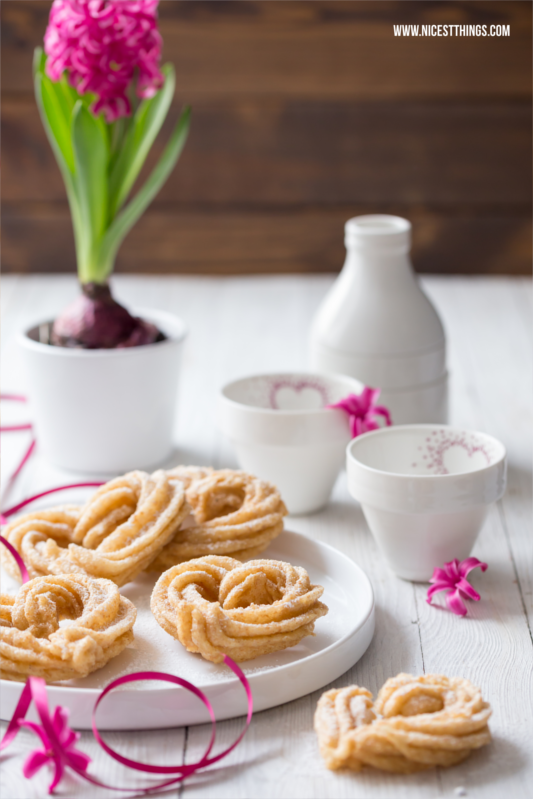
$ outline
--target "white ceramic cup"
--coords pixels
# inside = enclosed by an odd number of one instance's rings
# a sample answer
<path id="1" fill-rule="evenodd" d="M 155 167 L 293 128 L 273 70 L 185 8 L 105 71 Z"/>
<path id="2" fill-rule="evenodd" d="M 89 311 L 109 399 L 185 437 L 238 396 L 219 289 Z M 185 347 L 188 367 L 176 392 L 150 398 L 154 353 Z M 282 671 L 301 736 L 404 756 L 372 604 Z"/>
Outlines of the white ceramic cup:
<path id="1" fill-rule="evenodd" d="M 178 317 L 166 312 L 135 308 L 135 314 L 157 325 L 167 338 L 163 341 L 139 347 L 89 350 L 64 348 L 41 343 L 31 337 L 31 330 L 20 334 L 18 338 L 25 362 L 29 395 L 39 449 L 49 462 L 68 470 L 89 473 L 110 474 L 154 466 L 166 458 L 172 450 L 172 437 L 177 401 L 177 391 L 181 352 L 186 333 L 185 325 Z"/>
<path id="2" fill-rule="evenodd" d="M 469 556 L 487 514 L 489 506 L 504 494 L 506 483 L 506 455 L 504 446 L 497 440 L 483 433 L 467 431 L 441 425 L 405 425 L 386 428 L 365 434 L 353 440 L 347 447 L 347 467 L 349 492 L 361 504 L 366 520 L 390 567 L 399 577 L 414 581 L 429 581 L 434 569 L 456 558 L 462 560 Z"/>
<path id="3" fill-rule="evenodd" d="M 336 479 L 343 465 L 345 449 L 351 437 L 347 415 L 341 410 L 325 407 L 353 393 L 360 394 L 364 387 L 362 383 L 350 377 L 313 373 L 282 373 L 251 376 L 227 384 L 222 389 L 219 402 L 219 419 L 221 429 L 233 443 L 241 468 L 277 486 L 291 514 L 301 514 L 316 511 L 327 503 Z"/>

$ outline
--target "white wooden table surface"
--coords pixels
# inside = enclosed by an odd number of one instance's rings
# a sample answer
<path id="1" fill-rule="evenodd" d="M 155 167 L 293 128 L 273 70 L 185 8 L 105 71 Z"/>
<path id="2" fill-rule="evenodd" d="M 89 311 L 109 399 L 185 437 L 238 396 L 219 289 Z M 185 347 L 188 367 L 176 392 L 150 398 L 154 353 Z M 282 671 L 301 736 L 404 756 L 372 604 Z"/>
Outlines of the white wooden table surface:
<path id="1" fill-rule="evenodd" d="M 451 378 L 451 423 L 485 431 L 504 441 L 509 454 L 509 483 L 506 497 L 493 509 L 472 553 L 490 565 L 485 575 L 474 571 L 472 581 L 483 600 L 469 605 L 468 617 L 460 618 L 425 604 L 425 587 L 401 581 L 386 568 L 358 507 L 349 497 L 342 474 L 328 508 L 312 516 L 288 518 L 287 527 L 331 544 L 349 555 L 370 575 L 377 602 L 376 632 L 372 644 L 358 664 L 334 684 L 340 686 L 356 683 L 376 692 L 386 679 L 402 671 L 416 674 L 433 672 L 465 677 L 481 687 L 485 698 L 492 704 L 493 743 L 456 768 L 406 776 L 368 772 L 357 774 L 328 772 L 319 755 L 312 720 L 319 692 L 255 716 L 243 743 L 222 763 L 167 795 L 189 799 L 301 799 L 383 799 L 387 797 L 415 799 L 455 796 L 525 799 L 533 795 L 533 649 L 531 633 L 533 594 L 531 518 L 532 358 L 531 335 L 531 283 L 525 279 L 433 277 L 422 282 L 440 312 L 447 329 Z M 190 330 L 182 374 L 175 462 L 236 466 L 233 454 L 215 428 L 215 404 L 218 388 L 229 379 L 259 371 L 300 369 L 306 366 L 307 335 L 311 318 L 332 277 L 302 276 L 233 278 L 116 276 L 116 296 L 125 303 L 164 308 L 185 318 Z M 13 333 L 35 320 L 53 317 L 77 292 L 74 276 L 3 277 L 2 391 L 24 391 Z M 129 757 L 165 764 L 198 759 L 207 741 L 208 727 L 163 731 L 107 733 L 108 742 Z M 20 774 L 24 755 L 37 745 L 33 734 L 23 730 L 2 765 L 2 799 L 32 799 L 46 796 L 46 768 L 29 782 Z M 93 758 L 92 771 L 111 784 L 141 785 L 145 780 L 113 762 L 85 732 L 79 745 Z M 59 471 L 46 469 L 37 456 L 8 502 L 66 479 Z M 70 780 L 58 792 L 67 797 L 107 797 L 121 795 Z M 238 734 L 242 719 L 220 723 L 217 747 L 227 746 Z M 10 457 L 4 461 L 4 477 L 15 446 L 10 437 Z M 16 446 L 24 447 L 24 433 Z"/>

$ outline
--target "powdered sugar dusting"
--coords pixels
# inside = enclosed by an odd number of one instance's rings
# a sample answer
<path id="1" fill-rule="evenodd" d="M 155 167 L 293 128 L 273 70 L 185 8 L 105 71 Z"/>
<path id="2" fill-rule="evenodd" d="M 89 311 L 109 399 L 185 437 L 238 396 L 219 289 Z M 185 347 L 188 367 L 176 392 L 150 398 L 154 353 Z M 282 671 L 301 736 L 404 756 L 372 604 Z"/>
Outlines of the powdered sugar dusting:
<path id="1" fill-rule="evenodd" d="M 207 687 L 214 684 L 234 681 L 234 677 L 225 665 L 209 663 L 199 655 L 187 652 L 181 644 L 165 632 L 157 623 L 150 610 L 150 597 L 158 575 L 145 573 L 131 583 L 121 588 L 121 593 L 134 603 L 138 611 L 134 631 L 134 642 L 103 668 L 81 680 L 73 680 L 62 684 L 74 688 L 103 689 L 110 681 L 136 671 L 161 671 L 177 675 L 199 686 Z M 320 598 L 331 609 L 327 616 L 317 620 L 315 627 L 315 635 L 306 637 L 297 646 L 242 663 L 241 667 L 247 676 L 256 675 L 267 672 L 274 668 L 301 661 L 326 649 L 352 631 L 362 620 L 359 615 L 364 608 L 364 588 L 358 586 L 356 581 L 326 571 L 324 559 L 315 551 L 311 557 L 306 550 L 304 537 L 282 533 L 265 552 L 264 557 L 292 562 L 306 568 L 313 583 L 324 586 L 324 595 Z M 146 682 L 129 684 L 118 690 L 169 690 L 165 682 Z M 12 594 L 17 592 L 18 584 L 7 575 L 2 575 L 2 590 Z M 292 538 L 297 538 L 298 558 L 294 555 Z"/>

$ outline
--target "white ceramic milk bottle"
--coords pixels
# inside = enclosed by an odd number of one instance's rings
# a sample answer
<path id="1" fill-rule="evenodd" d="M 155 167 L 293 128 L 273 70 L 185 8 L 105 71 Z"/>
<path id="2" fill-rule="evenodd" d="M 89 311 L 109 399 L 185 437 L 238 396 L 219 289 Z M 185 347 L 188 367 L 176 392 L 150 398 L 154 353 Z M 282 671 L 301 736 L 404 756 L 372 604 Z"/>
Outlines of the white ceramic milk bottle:
<path id="1" fill-rule="evenodd" d="M 349 375 L 372 387 L 381 388 L 380 402 L 390 407 L 394 424 L 447 422 L 447 384 L 445 335 L 439 316 L 419 285 L 410 262 L 411 224 L 407 219 L 389 215 L 366 215 L 348 220 L 345 227 L 346 262 L 338 278 L 324 299 L 313 321 L 310 344 L 312 369 Z"/>

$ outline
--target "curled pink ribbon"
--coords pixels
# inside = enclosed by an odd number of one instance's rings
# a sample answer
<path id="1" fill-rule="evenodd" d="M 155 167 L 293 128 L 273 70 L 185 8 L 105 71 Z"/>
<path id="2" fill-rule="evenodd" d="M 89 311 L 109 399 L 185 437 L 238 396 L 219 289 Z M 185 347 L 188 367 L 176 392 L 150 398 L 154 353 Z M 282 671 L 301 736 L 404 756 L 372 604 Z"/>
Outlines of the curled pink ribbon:
<path id="1" fill-rule="evenodd" d="M 25 451 L 21 460 L 8 480 L 5 494 L 9 493 L 13 486 L 17 478 L 34 451 L 36 446 L 36 439 L 32 434 L 32 438 L 28 447 Z M 30 423 L 0 427 L 0 432 L 15 432 L 27 430 L 33 430 L 33 425 Z M 0 394 L 0 400 L 5 401 L 12 401 L 25 403 L 27 400 L 25 396 L 12 394 Z"/>
<path id="2" fill-rule="evenodd" d="M 457 559 L 444 564 L 444 568 L 435 568 L 430 582 L 432 584 L 427 593 L 427 601 L 430 605 L 434 594 L 443 591 L 447 591 L 446 603 L 450 611 L 460 616 L 465 616 L 468 610 L 462 598 L 468 598 L 478 602 L 481 597 L 470 584 L 466 578 L 470 571 L 478 567 L 484 572 L 488 568 L 488 564 L 480 561 L 473 556 L 461 562 Z"/>
<path id="3" fill-rule="evenodd" d="M 23 560 L 17 551 L 11 544 L 4 536 L 0 535 L 0 541 L 8 550 L 16 562 L 21 574 L 22 582 L 23 584 L 29 581 L 29 575 Z M 0 516 L 1 523 L 5 522 L 4 516 Z"/>
<path id="4" fill-rule="evenodd" d="M 46 490 L 23 501 L 5 511 L 0 514 L 0 523 L 5 524 L 8 517 L 32 502 L 40 498 L 56 492 L 73 488 L 90 487 L 97 487 L 103 484 L 101 481 L 99 482 L 88 482 L 65 485 Z M 12 488 L 15 481 L 33 453 L 37 443 L 35 437 L 32 437 L 30 444 L 16 468 L 9 478 L 8 483 L 8 491 Z M 23 424 L 4 427 L 0 427 L 0 432 L 33 430 L 33 426 L 30 422 Z M 0 400 L 5 401 L 13 401 L 25 403 L 27 400 L 25 396 L 12 394 L 0 394 Z"/>
<path id="5" fill-rule="evenodd" d="M 381 416 L 385 421 L 386 426 L 391 426 L 392 422 L 390 412 L 386 406 L 374 404 L 382 390 L 371 388 L 366 385 L 360 395 L 351 394 L 337 402 L 326 406 L 327 408 L 343 410 L 349 417 L 351 436 L 354 438 L 362 434 L 379 428 L 378 424 L 375 420 L 377 416 Z"/>
<path id="6" fill-rule="evenodd" d="M 171 779 L 142 788 L 134 787 L 126 788 L 103 783 L 86 772 L 91 759 L 73 746 L 81 737 L 67 726 L 68 710 L 58 705 L 52 718 L 49 711 L 45 680 L 31 676 L 25 685 L 0 746 L 1 751 L 11 744 L 21 727 L 25 726 L 33 730 L 40 738 L 44 748 L 31 753 L 24 764 L 23 773 L 28 778 L 32 776 L 46 763 L 51 762 L 54 766 L 54 776 L 48 790 L 51 794 L 59 783 L 68 767 L 85 780 L 96 786 L 123 792 L 137 792 L 148 793 L 166 788 L 223 759 L 240 743 L 250 724 L 253 712 L 253 698 L 249 684 L 243 672 L 232 659 L 224 654 L 224 662 L 236 675 L 246 691 L 248 708 L 245 726 L 236 740 L 222 752 L 213 757 L 209 757 L 215 742 L 216 734 L 216 719 L 211 703 L 205 694 L 190 682 L 174 675 L 162 672 L 140 671 L 114 680 L 102 691 L 94 706 L 92 724 L 93 734 L 100 746 L 114 759 L 129 768 L 146 773 L 176 775 Z M 102 738 L 96 723 L 96 712 L 104 697 L 120 685 L 140 680 L 157 680 L 176 684 L 193 693 L 204 703 L 210 715 L 212 726 L 211 736 L 203 756 L 194 764 L 167 766 L 155 766 L 124 757 L 109 746 Z M 41 725 L 26 720 L 25 716 L 33 700 L 41 721 Z"/>
<path id="7" fill-rule="evenodd" d="M 209 757 L 215 742 L 216 732 L 216 719 L 211 703 L 205 694 L 191 683 L 177 676 L 162 672 L 141 671 L 130 674 L 112 681 L 100 694 L 93 709 L 92 727 L 94 736 L 99 744 L 110 756 L 130 769 L 155 774 L 178 775 L 169 780 L 142 788 L 125 788 L 106 784 L 86 773 L 91 758 L 74 746 L 81 736 L 68 727 L 68 709 L 59 706 L 55 708 L 53 716 L 50 715 L 45 681 L 41 678 L 29 677 L 24 687 L 5 734 L 0 743 L 0 751 L 8 747 L 15 738 L 20 728 L 24 726 L 33 730 L 40 738 L 44 748 L 31 752 L 23 767 L 23 775 L 29 779 L 44 765 L 50 762 L 54 765 L 54 776 L 48 790 L 51 794 L 61 780 L 67 767 L 94 786 L 125 792 L 140 792 L 146 794 L 166 788 L 223 759 L 240 743 L 250 724 L 253 712 L 253 699 L 249 683 L 239 666 L 225 654 L 223 661 L 236 675 L 245 689 L 248 709 L 244 728 L 232 745 L 216 756 Z M 157 680 L 172 683 L 182 687 L 196 695 L 205 705 L 211 718 L 212 733 L 204 755 L 196 763 L 176 766 L 155 766 L 129 759 L 116 752 L 103 740 L 96 723 L 96 712 L 102 701 L 111 691 L 123 684 L 142 680 Z M 4 512 L 1 518 L 2 524 L 12 514 L 43 496 L 66 489 L 102 485 L 101 481 L 75 484 L 53 488 L 28 498 Z M 29 576 L 23 560 L 17 551 L 1 534 L 0 541 L 14 558 L 21 572 L 22 582 L 28 582 Z M 33 700 L 42 725 L 24 719 Z"/>
<path id="8" fill-rule="evenodd" d="M 26 506 L 43 497 L 58 492 L 75 488 L 98 487 L 104 484 L 102 481 L 92 481 L 90 482 L 83 482 L 59 486 L 49 489 L 27 498 L 1 513 L 0 518 L 2 524 L 5 524 L 9 516 L 10 516 L 17 512 Z"/>

